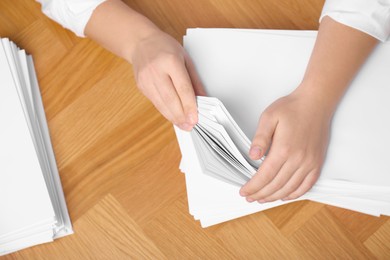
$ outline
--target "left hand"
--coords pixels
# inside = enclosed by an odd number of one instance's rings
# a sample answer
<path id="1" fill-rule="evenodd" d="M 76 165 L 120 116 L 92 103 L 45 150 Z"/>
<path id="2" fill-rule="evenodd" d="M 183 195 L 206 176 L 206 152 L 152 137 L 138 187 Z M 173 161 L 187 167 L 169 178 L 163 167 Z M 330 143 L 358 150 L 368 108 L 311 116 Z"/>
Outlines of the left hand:
<path id="1" fill-rule="evenodd" d="M 133 65 L 134 72 L 138 86 L 141 91 L 154 105 L 164 117 L 183 130 L 190 131 L 198 121 L 198 116 L 196 100 L 196 95 L 206 95 L 191 59 L 184 49 L 174 38 L 158 29 L 152 29 L 150 33 L 137 42 L 131 56 L 130 61 Z"/>
<path id="2" fill-rule="evenodd" d="M 240 191 L 241 196 L 245 196 L 248 202 L 257 201 L 261 203 L 274 201 L 280 199 L 286 200 L 291 199 L 296 199 L 308 191 L 314 184 L 318 178 L 324 161 L 328 145 L 331 120 L 332 114 L 329 107 L 321 97 L 310 95 L 308 92 L 300 91 L 298 87 L 293 93 L 277 100 L 266 109 L 261 116 L 256 134 L 253 140 L 249 156 L 253 159 L 260 159 L 266 152 L 269 148 L 269 153 L 257 172 L 248 183 L 243 186 Z"/>

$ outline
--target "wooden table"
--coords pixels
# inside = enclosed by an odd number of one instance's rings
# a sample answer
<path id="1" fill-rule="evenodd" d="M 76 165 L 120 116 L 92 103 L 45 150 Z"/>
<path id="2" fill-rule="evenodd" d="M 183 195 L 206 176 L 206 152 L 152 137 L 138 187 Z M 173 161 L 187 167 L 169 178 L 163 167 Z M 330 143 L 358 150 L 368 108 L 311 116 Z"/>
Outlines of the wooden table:
<path id="1" fill-rule="evenodd" d="M 68 207 L 74 226 L 75 234 L 51 243 L 30 248 L 4 257 L 4 259 L 224 259 L 376 259 L 390 259 L 390 219 L 385 217 L 377 218 L 313 202 L 299 202 L 255 214 L 205 229 L 189 215 L 183 174 L 178 169 L 180 153 L 172 127 L 137 90 L 130 64 L 106 51 L 90 40 L 79 38 L 50 20 L 41 13 L 39 4 L 31 0 L 1 0 L 0 5 L 0 36 L 9 38 L 33 55 L 35 62 L 52 139 Z M 130 6 L 144 14 L 179 41 L 188 27 L 214 27 L 292 29 L 317 29 L 323 0 L 240 0 L 171 0 L 165 1 L 136 0 L 127 2 Z"/>

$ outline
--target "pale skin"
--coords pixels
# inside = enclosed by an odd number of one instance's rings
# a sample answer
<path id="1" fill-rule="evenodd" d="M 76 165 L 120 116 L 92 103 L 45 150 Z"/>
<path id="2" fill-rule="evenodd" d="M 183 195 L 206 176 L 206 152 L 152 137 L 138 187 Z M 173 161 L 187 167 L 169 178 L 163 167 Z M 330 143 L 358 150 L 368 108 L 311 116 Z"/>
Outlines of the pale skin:
<path id="1" fill-rule="evenodd" d="M 292 93 L 274 102 L 261 115 L 257 131 L 253 140 L 250 155 L 253 159 L 259 159 L 270 149 L 265 160 L 254 177 L 240 189 L 240 195 L 246 197 L 247 201 L 269 202 L 281 199 L 295 199 L 307 192 L 314 184 L 318 178 L 325 158 L 329 140 L 329 132 L 332 119 L 338 105 L 351 80 L 369 55 L 377 43 L 376 39 L 366 34 L 336 22 L 326 16 L 321 22 L 317 39 L 303 81 Z M 163 32 L 148 19 L 130 8 L 119 0 L 110 0 L 98 6 L 94 12 L 85 29 L 86 35 L 117 55 L 123 58 L 133 65 L 135 77 L 140 90 L 167 119 L 184 130 L 190 131 L 198 120 L 196 101 L 195 95 L 206 95 L 191 60 L 180 44 L 170 36 Z"/>
<path id="2" fill-rule="evenodd" d="M 169 35 L 162 31 L 148 19 L 135 11 L 119 0 L 110 0 L 103 3 L 96 8 L 87 24 L 85 31 L 86 36 L 94 40 L 110 51 L 126 60 L 132 64 L 138 88 L 154 105 L 161 113 L 167 119 L 184 130 L 190 131 L 198 120 L 197 108 L 195 95 L 206 95 L 190 58 L 179 43 Z"/>
<path id="3" fill-rule="evenodd" d="M 309 190 L 314 184 L 318 178 L 325 158 L 329 140 L 329 132 L 332 118 L 340 101 L 350 82 L 358 70 L 367 58 L 377 43 L 376 39 L 366 34 L 339 23 L 328 17 L 322 19 L 314 48 L 302 82 L 292 93 L 276 101 L 267 108 L 260 117 L 258 128 L 252 143 L 250 155 L 253 159 L 259 159 L 270 149 L 266 158 L 254 177 L 241 188 L 240 192 L 249 202 L 256 201 L 261 203 L 273 201 L 280 199 L 286 200 L 298 198 Z"/>

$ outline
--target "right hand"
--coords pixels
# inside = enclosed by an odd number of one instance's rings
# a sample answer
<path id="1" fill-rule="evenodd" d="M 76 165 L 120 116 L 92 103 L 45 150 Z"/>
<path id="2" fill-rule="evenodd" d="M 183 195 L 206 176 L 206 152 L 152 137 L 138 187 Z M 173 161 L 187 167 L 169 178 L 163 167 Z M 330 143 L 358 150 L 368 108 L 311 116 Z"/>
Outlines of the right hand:
<path id="1" fill-rule="evenodd" d="M 298 88 L 290 94 L 275 101 L 261 115 L 258 128 L 252 143 L 252 147 L 249 156 L 255 160 L 259 159 L 269 150 L 268 154 L 258 171 L 247 184 L 242 187 L 240 194 L 246 197 L 249 202 L 256 201 L 263 203 L 278 200 L 296 199 L 308 191 L 316 182 L 320 174 L 325 158 L 329 140 L 331 122 L 335 107 L 328 102 L 324 102 L 324 95 L 315 93 L 311 90 L 317 86 L 307 85 L 305 89 Z"/>
<path id="2" fill-rule="evenodd" d="M 189 56 L 181 45 L 177 41 L 167 34 L 159 30 L 155 31 L 142 39 L 135 46 L 131 59 L 137 84 L 140 90 L 154 105 L 161 113 L 164 117 L 183 130 L 190 131 L 198 121 L 198 115 L 195 95 L 205 95 L 205 92 L 191 60 Z"/>

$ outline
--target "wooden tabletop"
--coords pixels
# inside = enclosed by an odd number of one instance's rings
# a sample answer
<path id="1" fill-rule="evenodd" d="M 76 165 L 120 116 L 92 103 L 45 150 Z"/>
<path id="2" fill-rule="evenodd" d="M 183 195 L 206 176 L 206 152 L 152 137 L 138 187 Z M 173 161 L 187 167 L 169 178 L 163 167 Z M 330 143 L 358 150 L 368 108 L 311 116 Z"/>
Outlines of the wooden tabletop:
<path id="1" fill-rule="evenodd" d="M 204 229 L 189 215 L 183 174 L 178 169 L 181 155 L 172 127 L 137 89 L 130 64 L 108 52 L 90 40 L 77 37 L 43 15 L 39 4 L 32 0 L 1 0 L 0 5 L 0 36 L 10 38 L 34 57 L 54 149 L 75 234 L 44 245 L 37 246 L 8 255 L 3 259 L 335 259 L 390 259 L 390 218 L 382 217 L 378 218 L 309 201 L 293 203 Z M 186 28 L 197 27 L 261 28 L 278 29 L 317 29 L 319 16 L 323 5 L 323 0 L 186 0 L 128 0 L 128 4 L 151 19 L 160 27 L 181 42 Z"/>

